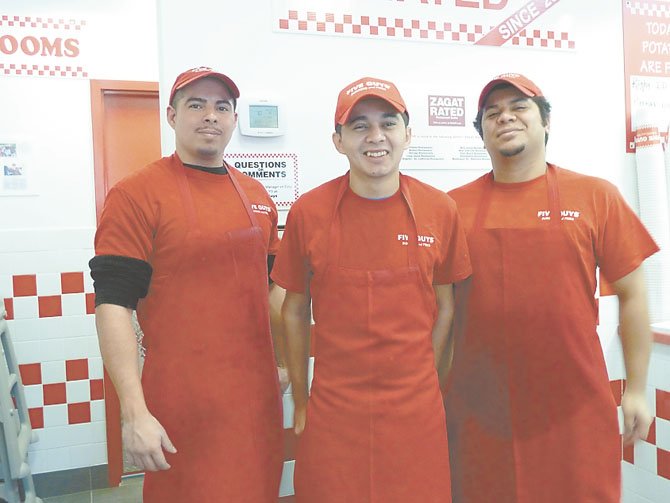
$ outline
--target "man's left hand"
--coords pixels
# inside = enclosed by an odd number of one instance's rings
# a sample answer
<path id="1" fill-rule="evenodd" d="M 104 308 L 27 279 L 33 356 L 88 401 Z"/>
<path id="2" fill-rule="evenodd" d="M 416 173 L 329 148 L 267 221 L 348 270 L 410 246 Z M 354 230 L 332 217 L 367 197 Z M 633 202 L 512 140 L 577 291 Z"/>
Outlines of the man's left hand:
<path id="1" fill-rule="evenodd" d="M 624 421 L 624 429 L 623 436 L 624 444 L 631 444 L 638 440 L 643 440 L 647 438 L 649 428 L 651 424 L 652 420 L 644 393 L 632 392 L 627 390 L 624 394 L 622 400 L 622 406 Z"/>

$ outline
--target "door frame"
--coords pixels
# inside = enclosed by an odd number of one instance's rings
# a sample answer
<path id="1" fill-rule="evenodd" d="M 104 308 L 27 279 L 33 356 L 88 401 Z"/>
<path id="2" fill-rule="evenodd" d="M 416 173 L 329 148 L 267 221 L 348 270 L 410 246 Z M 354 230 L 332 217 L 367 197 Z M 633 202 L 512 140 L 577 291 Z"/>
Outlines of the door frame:
<path id="1" fill-rule="evenodd" d="M 158 95 L 159 87 L 158 82 L 102 80 L 90 79 L 90 86 L 93 147 L 94 181 L 95 186 L 96 224 L 99 220 L 108 188 L 105 152 L 104 147 L 105 137 L 105 96 L 112 94 L 137 95 L 141 96 L 152 95 Z M 123 473 L 123 462 L 120 414 L 120 403 L 112 382 L 105 369 L 103 382 L 104 390 L 108 468 L 108 482 L 110 487 L 119 486 Z"/>

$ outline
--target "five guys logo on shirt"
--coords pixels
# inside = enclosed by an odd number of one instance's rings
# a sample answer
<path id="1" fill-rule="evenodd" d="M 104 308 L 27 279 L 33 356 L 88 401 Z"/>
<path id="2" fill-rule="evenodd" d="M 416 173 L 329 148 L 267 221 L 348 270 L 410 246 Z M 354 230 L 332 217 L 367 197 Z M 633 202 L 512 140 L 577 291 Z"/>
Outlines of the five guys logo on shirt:
<path id="1" fill-rule="evenodd" d="M 264 204 L 255 203 L 251 203 L 251 208 L 254 213 L 257 213 L 265 215 L 270 215 L 271 211 L 270 207 Z"/>
<path id="2" fill-rule="evenodd" d="M 419 247 L 425 247 L 430 248 L 435 241 L 435 237 L 428 235 L 418 235 L 417 239 Z M 397 240 L 404 246 L 408 246 L 409 238 L 408 234 L 397 234 Z"/>
<path id="3" fill-rule="evenodd" d="M 561 210 L 560 215 L 561 213 L 561 220 L 576 221 L 580 216 L 581 212 L 578 210 Z M 547 221 L 551 219 L 551 210 L 538 210 L 537 216 L 540 220 Z"/>

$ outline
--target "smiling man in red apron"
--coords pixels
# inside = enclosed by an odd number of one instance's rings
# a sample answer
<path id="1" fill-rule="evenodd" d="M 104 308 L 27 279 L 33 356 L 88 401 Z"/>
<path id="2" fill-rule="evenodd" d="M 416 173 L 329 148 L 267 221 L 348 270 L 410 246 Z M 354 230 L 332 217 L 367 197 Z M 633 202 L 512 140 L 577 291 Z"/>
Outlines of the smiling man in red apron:
<path id="1" fill-rule="evenodd" d="M 454 362 L 447 386 L 446 401 L 454 502 L 464 503 L 620 503 L 620 438 L 615 405 L 597 332 L 596 267 L 613 286 L 620 304 L 620 328 L 628 382 L 622 404 L 624 416 L 624 442 L 645 438 L 651 419 L 646 403 L 645 390 L 651 338 L 641 263 L 659 249 L 612 183 L 549 165 L 544 159 L 550 124 L 550 105 L 535 84 L 519 74 L 506 74 L 491 80 L 481 92 L 476 126 L 492 159 L 493 172 L 449 193 L 456 201 L 466 227 L 473 268 L 472 284 L 457 293 Z"/>
<path id="2" fill-rule="evenodd" d="M 223 155 L 237 122 L 235 106 L 240 91 L 231 79 L 208 68 L 197 68 L 179 74 L 172 89 L 166 118 L 175 131 L 176 153 L 138 170 L 114 186 L 108 194 L 95 239 L 96 256 L 90 263 L 96 294 L 96 321 L 104 363 L 121 401 L 123 441 L 131 463 L 147 471 L 144 483 L 144 502 L 221 502 L 276 503 L 282 466 L 280 398 L 271 338 L 268 304 L 268 268 L 278 248 L 276 207 L 261 184 L 224 163 Z M 140 382 L 136 340 L 130 321 L 134 307 L 145 336 L 146 358 Z"/>
<path id="3" fill-rule="evenodd" d="M 288 361 L 295 403 L 294 428 L 299 437 L 295 465 L 295 492 L 298 503 L 434 503 L 451 501 L 450 494 L 447 439 L 435 362 L 444 349 L 453 314 L 453 283 L 470 275 L 470 265 L 464 236 L 453 201 L 445 193 L 399 173 L 399 163 L 411 139 L 406 106 L 395 85 L 380 79 L 364 78 L 343 88 L 337 103 L 333 141 L 336 149 L 348 158 L 350 172 L 303 195 L 292 207 L 272 278 L 288 290 L 284 306 Z M 311 394 L 308 400 L 307 363 L 311 300 L 315 324 L 314 348 L 315 366 Z"/>

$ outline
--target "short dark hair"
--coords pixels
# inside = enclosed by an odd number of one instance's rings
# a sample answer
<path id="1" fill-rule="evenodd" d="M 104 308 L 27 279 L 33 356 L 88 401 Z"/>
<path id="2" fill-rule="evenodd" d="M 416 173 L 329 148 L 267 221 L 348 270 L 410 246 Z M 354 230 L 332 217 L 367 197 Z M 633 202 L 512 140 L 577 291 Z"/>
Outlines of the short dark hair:
<path id="1" fill-rule="evenodd" d="M 403 119 L 406 128 L 409 124 L 409 116 L 407 112 L 402 112 L 401 115 Z M 335 131 L 337 134 L 341 134 L 342 125 L 338 124 L 335 127 Z"/>
<path id="2" fill-rule="evenodd" d="M 551 106 L 547 99 L 543 96 L 536 96 L 532 97 L 529 97 L 539 108 L 542 123 L 545 127 L 549 123 L 551 111 Z M 482 118 L 483 120 L 484 106 L 478 112 L 476 118 L 473 122 L 475 129 L 483 140 Z M 508 84 L 502 84 L 495 87 L 490 91 L 492 92 L 500 88 L 514 87 Z M 548 141 L 548 132 L 545 135 L 545 146 Z"/>

